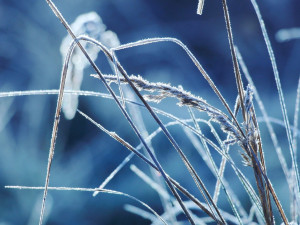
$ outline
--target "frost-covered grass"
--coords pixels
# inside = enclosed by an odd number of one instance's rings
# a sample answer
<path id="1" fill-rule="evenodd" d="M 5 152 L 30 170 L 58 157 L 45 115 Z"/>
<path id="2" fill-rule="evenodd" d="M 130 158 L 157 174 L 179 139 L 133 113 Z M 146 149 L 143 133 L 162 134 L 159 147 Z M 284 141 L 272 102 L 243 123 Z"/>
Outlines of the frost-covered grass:
<path id="1" fill-rule="evenodd" d="M 8 92 L 0 92 L 0 97 L 35 95 L 58 95 L 51 136 L 48 161 L 44 187 L 25 186 L 21 183 L 17 186 L 6 186 L 6 188 L 37 190 L 44 190 L 41 202 L 39 224 L 46 224 L 47 197 L 50 190 L 65 191 L 84 191 L 93 192 L 93 196 L 102 193 L 120 195 L 136 201 L 139 205 L 125 205 L 126 210 L 151 221 L 151 224 L 294 224 L 300 224 L 300 180 L 297 160 L 298 112 L 300 93 L 300 81 L 294 92 L 296 92 L 294 122 L 291 127 L 287 112 L 285 100 L 273 50 L 259 9 L 255 0 L 251 1 L 259 22 L 272 66 L 283 119 L 281 122 L 285 130 L 289 156 L 291 160 L 287 161 L 274 130 L 274 121 L 268 115 L 268 111 L 262 101 L 245 63 L 233 39 L 228 6 L 226 0 L 222 0 L 226 26 L 236 85 L 232 90 L 237 96 L 233 110 L 201 64 L 185 44 L 175 38 L 150 38 L 121 45 L 115 33 L 106 29 L 98 15 L 95 12 L 79 16 L 71 26 L 67 22 L 51 0 L 46 1 L 70 35 L 62 41 L 61 51 L 64 60 L 59 90 L 40 90 Z M 129 151 L 129 155 L 100 183 L 98 188 L 87 188 L 50 186 L 52 174 L 51 168 L 55 158 L 55 150 L 62 111 L 67 119 L 73 119 L 76 113 L 86 119 L 86 123 L 94 124 L 102 132 L 106 133 L 108 138 L 113 138 Z M 117 58 L 118 53 L 132 48 L 169 42 L 182 48 L 209 85 L 222 104 L 221 108 L 206 100 L 207 96 L 199 96 L 186 90 L 181 86 L 175 87 L 170 84 L 148 81 L 141 75 L 129 75 Z M 119 134 L 106 127 L 78 108 L 78 99 L 81 95 L 111 99 L 111 105 L 115 103 L 141 143 L 135 147 Z M 151 206 L 132 195 L 105 188 L 114 179 L 118 179 L 118 173 L 129 165 L 135 155 L 150 168 L 151 173 L 147 175 L 147 170 L 132 164 L 128 167 L 143 181 L 145 186 L 151 187 L 159 196 L 163 212 L 156 212 Z M 174 178 L 170 167 L 166 168 L 159 154 L 160 149 L 154 142 L 153 138 L 162 133 L 179 155 L 172 164 L 175 171 L 178 165 L 185 165 L 181 169 L 182 173 L 191 177 L 190 184 L 182 184 Z M 269 154 L 277 155 L 277 161 L 272 163 L 280 166 L 284 174 L 284 181 L 288 188 L 284 196 L 278 194 L 272 184 L 273 170 L 267 167 Z M 109 94 L 81 90 L 84 69 L 90 65 L 95 72 L 90 79 L 103 83 Z M 170 130 L 174 125 L 178 125 L 178 132 L 194 149 L 192 154 L 200 158 L 205 166 L 201 166 L 212 173 L 214 181 L 210 181 L 202 175 L 198 165 L 182 143 L 178 136 L 174 136 Z M 188 118 L 183 119 L 166 110 L 159 109 L 160 101 L 165 100 L 176 99 L 179 108 L 187 111 Z M 95 62 L 99 52 L 103 52 L 111 68 L 113 74 L 104 74 Z M 145 114 L 153 118 L 152 123 L 156 124 L 156 130 L 151 133 L 147 130 Z M 270 135 L 274 150 L 265 150 L 263 143 L 264 135 Z M 241 199 L 235 188 L 236 182 L 242 187 L 245 198 Z M 199 1 L 197 13 L 205 13 L 204 1 Z M 282 207 L 280 200 L 289 197 L 289 209 Z M 268 132 L 261 132 L 259 122 L 266 123 Z M 257 111 L 261 111 L 262 117 L 257 117 Z M 163 118 L 167 118 L 170 122 L 165 122 Z M 284 38 L 278 33 L 279 38 Z M 242 157 L 236 157 L 237 153 Z"/>

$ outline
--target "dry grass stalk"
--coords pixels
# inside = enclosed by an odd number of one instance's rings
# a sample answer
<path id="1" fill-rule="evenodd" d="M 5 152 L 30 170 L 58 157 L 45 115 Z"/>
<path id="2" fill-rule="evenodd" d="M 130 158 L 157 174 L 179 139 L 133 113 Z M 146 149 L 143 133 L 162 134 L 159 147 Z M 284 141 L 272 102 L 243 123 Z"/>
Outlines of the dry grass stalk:
<path id="1" fill-rule="evenodd" d="M 270 191 L 279 210 L 283 212 L 282 208 L 274 191 L 266 175 L 266 169 L 264 165 L 264 160 L 262 152 L 261 140 L 257 121 L 252 100 L 253 98 L 253 91 L 250 85 L 247 88 L 245 92 L 243 90 L 245 115 L 244 130 L 246 137 L 244 138 L 237 128 L 222 111 L 210 105 L 203 99 L 183 90 L 182 87 L 176 88 L 168 84 L 160 83 L 152 83 L 144 79 L 140 76 L 135 76 L 133 75 L 129 77 L 131 82 L 135 85 L 135 87 L 141 91 L 146 91 L 152 93 L 144 96 L 146 100 L 158 103 L 162 100 L 168 97 L 176 97 L 179 101 L 178 106 L 186 106 L 195 108 L 200 111 L 205 112 L 210 116 L 211 120 L 218 123 L 223 131 L 229 135 L 230 135 L 230 141 L 227 140 L 223 143 L 230 144 L 238 143 L 243 150 L 242 156 L 243 156 L 245 164 L 252 167 L 253 169 L 262 206 L 267 224 L 273 224 L 273 213 L 268 192 Z M 118 82 L 116 75 L 105 75 L 104 77 L 109 84 Z M 125 79 L 121 77 L 120 82 L 123 83 L 128 83 Z"/>

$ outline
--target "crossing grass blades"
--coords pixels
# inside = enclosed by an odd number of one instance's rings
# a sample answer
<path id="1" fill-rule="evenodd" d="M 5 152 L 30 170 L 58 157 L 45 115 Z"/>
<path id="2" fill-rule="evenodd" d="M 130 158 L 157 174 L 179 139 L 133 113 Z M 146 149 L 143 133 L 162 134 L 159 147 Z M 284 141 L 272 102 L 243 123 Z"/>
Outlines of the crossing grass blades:
<path id="1" fill-rule="evenodd" d="M 44 190 L 39 224 L 43 225 L 43 220 L 48 190 L 83 191 L 91 191 L 96 195 L 100 192 L 123 195 L 137 201 L 153 213 L 156 217 L 152 218 L 152 224 L 176 224 L 176 215 L 183 212 L 190 224 L 204 224 L 208 223 L 223 224 L 275 224 L 275 214 L 279 214 L 284 225 L 300 223 L 300 187 L 298 167 L 296 159 L 295 148 L 296 135 L 292 136 L 275 59 L 262 17 L 255 0 L 250 0 L 258 18 L 272 64 L 286 130 L 292 162 L 292 169 L 288 168 L 281 151 L 277 144 L 272 125 L 257 92 L 241 56 L 234 42 L 230 22 L 229 12 L 226 0 L 222 1 L 237 90 L 237 98 L 234 110 L 231 110 L 223 96 L 199 62 L 185 45 L 180 41 L 174 38 L 153 38 L 108 48 L 96 40 L 84 35 L 76 36 L 73 31 L 52 1 L 46 0 L 51 9 L 66 29 L 73 40 L 67 53 L 62 71 L 51 141 L 45 183 L 45 187 L 7 186 L 7 188 L 34 189 Z M 103 82 L 109 94 L 101 96 L 113 99 L 139 139 L 141 143 L 138 147 L 134 147 L 115 133 L 108 130 L 84 113 L 78 110 L 78 113 L 127 148 L 131 153 L 115 171 L 116 173 L 135 155 L 160 174 L 163 180 L 161 187 L 156 187 L 160 195 L 167 193 L 167 188 L 173 194 L 171 204 L 166 204 L 167 211 L 163 215 L 159 215 L 147 205 L 132 196 L 104 188 L 111 177 L 98 188 L 85 188 L 49 187 L 50 173 L 53 159 L 58 128 L 65 91 L 66 78 L 71 57 L 77 46 L 96 72 L 91 76 Z M 148 82 L 142 76 L 128 75 L 116 57 L 116 52 L 139 46 L 157 43 L 158 42 L 171 42 L 181 47 L 203 76 L 224 106 L 224 109 L 216 108 L 202 98 L 194 95 L 180 87 L 174 87 L 169 84 Z M 292 214 L 289 220 L 283 208 L 268 176 L 258 121 L 253 103 L 254 99 L 258 102 L 271 136 L 288 184 L 290 193 L 292 197 L 291 202 Z M 158 114 L 168 117 L 173 120 L 175 124 L 181 124 L 186 130 L 192 140 L 201 141 L 205 151 L 206 163 L 217 179 L 214 194 L 206 188 L 205 179 L 201 178 L 167 128 L 172 124 L 165 124 L 159 119 Z M 161 131 L 167 138 L 177 152 L 194 181 L 204 202 L 200 200 L 167 174 L 156 156 L 150 143 L 152 137 Z M 159 127 L 156 133 L 145 138 L 140 128 L 128 111 L 127 105 L 134 104 L 147 110 Z M 245 189 L 253 205 L 249 214 L 245 211 L 224 176 L 224 172 L 226 164 L 230 165 Z M 190 121 L 185 121 L 180 119 L 171 114 L 150 106 L 149 101 L 158 103 L 164 98 L 174 98 L 178 100 L 178 106 L 186 108 L 190 114 Z M 113 69 L 115 74 L 103 74 L 81 43 L 89 43 L 97 47 L 105 54 Z M 239 168 L 228 152 L 233 144 L 239 146 L 244 164 L 252 170 L 256 182 L 253 186 Z M 218 207 L 218 198 L 221 190 L 223 190 L 232 210 L 233 216 Z M 204 123 L 210 126 L 217 143 L 213 142 L 202 133 L 199 123 Z M 128 85 L 141 103 L 124 98 L 123 86 Z M 222 162 L 218 167 L 210 152 L 211 147 L 222 156 Z M 227 136 L 226 140 L 222 140 L 213 127 L 218 125 Z M 195 115 L 195 111 L 207 113 L 209 120 L 198 119 Z M 97 95 L 97 93 L 79 91 L 69 92 L 67 94 L 82 95 Z M 197 217 L 191 209 L 196 209 L 203 212 L 208 216 L 204 219 Z M 142 177 L 148 177 L 132 165 L 131 169 Z M 117 84 L 120 91 L 120 97 L 115 93 L 112 87 L 113 84 Z M 200 0 L 198 7 L 198 14 L 202 13 L 204 1 Z M 243 84 L 240 67 L 248 82 L 247 86 Z M 139 212 L 143 213 L 142 209 L 128 207 L 129 211 Z M 147 155 L 139 151 L 142 147 L 146 150 Z M 237 118 L 241 113 L 242 122 Z M 299 103 L 299 86 L 297 99 Z"/>

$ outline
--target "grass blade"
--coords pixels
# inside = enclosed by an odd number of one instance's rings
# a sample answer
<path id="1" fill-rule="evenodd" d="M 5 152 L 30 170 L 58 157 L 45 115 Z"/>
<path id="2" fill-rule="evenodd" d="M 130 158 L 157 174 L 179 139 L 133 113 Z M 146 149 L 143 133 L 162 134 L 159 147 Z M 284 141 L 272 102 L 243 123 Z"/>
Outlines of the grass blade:
<path id="1" fill-rule="evenodd" d="M 293 147 L 291 131 L 288 118 L 287 113 L 285 102 L 282 89 L 278 70 L 273 50 L 266 29 L 263 19 L 258 6 L 255 0 L 251 0 L 253 6 L 257 16 L 263 35 L 267 48 L 270 58 L 272 66 L 276 84 L 279 96 L 280 103 L 283 116 L 286 128 L 286 130 L 289 146 L 292 161 L 293 165 L 293 169 L 296 175 L 297 186 L 298 196 L 300 193 L 300 180 L 299 176 L 298 165 L 296 161 L 294 148 Z"/>
<path id="2" fill-rule="evenodd" d="M 116 96 L 112 89 L 109 86 L 103 77 L 102 73 L 89 56 L 76 37 L 72 31 L 70 27 L 62 15 L 51 0 L 46 0 L 46 1 L 54 13 L 59 19 L 68 32 L 81 50 L 92 66 L 94 70 L 95 70 L 107 89 L 113 97 L 123 114 L 128 121 L 135 132 L 136 134 L 143 143 L 145 147 L 150 155 L 152 159 L 158 167 L 159 170 L 166 181 L 169 187 L 181 206 L 184 212 L 191 224 L 194 224 L 194 222 L 183 203 L 180 197 L 176 191 L 172 184 L 168 179 L 165 173 L 157 160 L 151 152 L 146 143 L 142 137 L 140 133 L 130 118 L 128 114 L 119 101 Z M 113 61 L 112 57 L 107 49 L 103 46 L 102 45 L 102 50 L 105 50 L 105 54 L 110 56 L 110 57 Z M 143 99 L 135 88 L 136 87 L 132 86 L 133 89 L 139 97 L 140 97 L 142 101 Z M 147 107 L 145 100 L 144 102 L 143 102 L 150 112 L 153 112 L 149 106 Z M 120 65 L 118 68 L 121 73 L 126 76 L 126 74 L 123 74 L 121 70 L 122 68 Z M 43 225 L 41 220 L 39 225 Z M 43 211 L 44 210 L 41 210 L 41 215 Z M 154 112 L 153 115 L 155 115 Z"/>
<path id="3" fill-rule="evenodd" d="M 79 113 L 95 125 L 100 129 L 106 133 L 111 137 L 120 143 L 132 152 L 133 152 L 145 162 L 153 168 L 159 172 L 160 172 L 158 168 L 151 162 L 141 153 L 136 150 L 138 149 L 133 148 L 130 144 L 117 135 L 116 133 L 112 132 L 109 131 L 82 112 L 80 110 Z M 214 219 L 216 218 L 211 213 L 211 212 L 204 207 L 198 200 L 183 188 L 179 185 L 179 183 L 174 180 L 167 175 L 166 175 L 170 180 L 176 187 L 179 190 L 190 199 L 197 205 L 205 212 Z"/>
<path id="4" fill-rule="evenodd" d="M 52 131 L 51 141 L 50 146 L 48 160 L 46 176 L 44 191 L 42 202 L 40 217 L 39 221 L 39 225 L 42 225 L 43 217 L 44 215 L 45 205 L 47 194 L 50 178 L 50 172 L 53 159 L 54 155 L 55 146 L 58 129 L 63 99 L 65 82 L 66 82 L 66 77 L 68 68 L 68 64 L 73 51 L 75 46 L 75 42 L 73 42 L 67 54 L 63 67 L 60 84 L 59 92 L 56 109 L 54 121 Z"/>
<path id="5" fill-rule="evenodd" d="M 67 191 L 72 191 L 91 192 L 98 192 L 116 195 L 119 195 L 124 196 L 133 200 L 139 203 L 145 207 L 153 213 L 156 217 L 160 219 L 163 224 L 168 225 L 163 219 L 163 218 L 156 213 L 152 208 L 145 203 L 138 199 L 128 194 L 121 192 L 113 190 L 107 189 L 92 188 L 88 188 L 68 187 L 48 187 L 48 190 Z M 14 189 L 18 189 L 23 190 L 27 189 L 28 190 L 44 190 L 44 187 L 37 187 L 19 186 L 5 186 L 5 188 Z"/>

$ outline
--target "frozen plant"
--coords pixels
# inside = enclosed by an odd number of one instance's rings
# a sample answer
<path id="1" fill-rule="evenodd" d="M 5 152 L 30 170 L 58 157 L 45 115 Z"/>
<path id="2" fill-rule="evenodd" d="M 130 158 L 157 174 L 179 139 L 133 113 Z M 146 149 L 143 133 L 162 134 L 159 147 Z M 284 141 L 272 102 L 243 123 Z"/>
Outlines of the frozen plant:
<path id="1" fill-rule="evenodd" d="M 120 43 L 117 36 L 113 31 L 107 30 L 100 17 L 96 12 L 90 12 L 85 14 L 79 15 L 71 25 L 72 29 L 77 36 L 83 34 L 98 41 L 99 41 L 109 48 L 118 47 Z M 80 89 L 83 77 L 84 69 L 89 66 L 89 62 L 84 56 L 78 48 L 74 49 L 72 58 L 68 66 L 69 67 L 66 78 L 65 89 L 68 90 L 72 90 L 76 91 Z M 78 95 L 66 94 L 64 97 L 63 105 L 62 107 L 64 114 L 67 119 L 72 119 L 75 115 L 78 105 Z M 100 49 L 93 45 L 83 41 L 82 45 L 86 50 L 94 62 L 97 58 Z M 63 61 L 64 61 L 68 51 L 72 39 L 68 34 L 62 41 L 60 49 Z"/>

